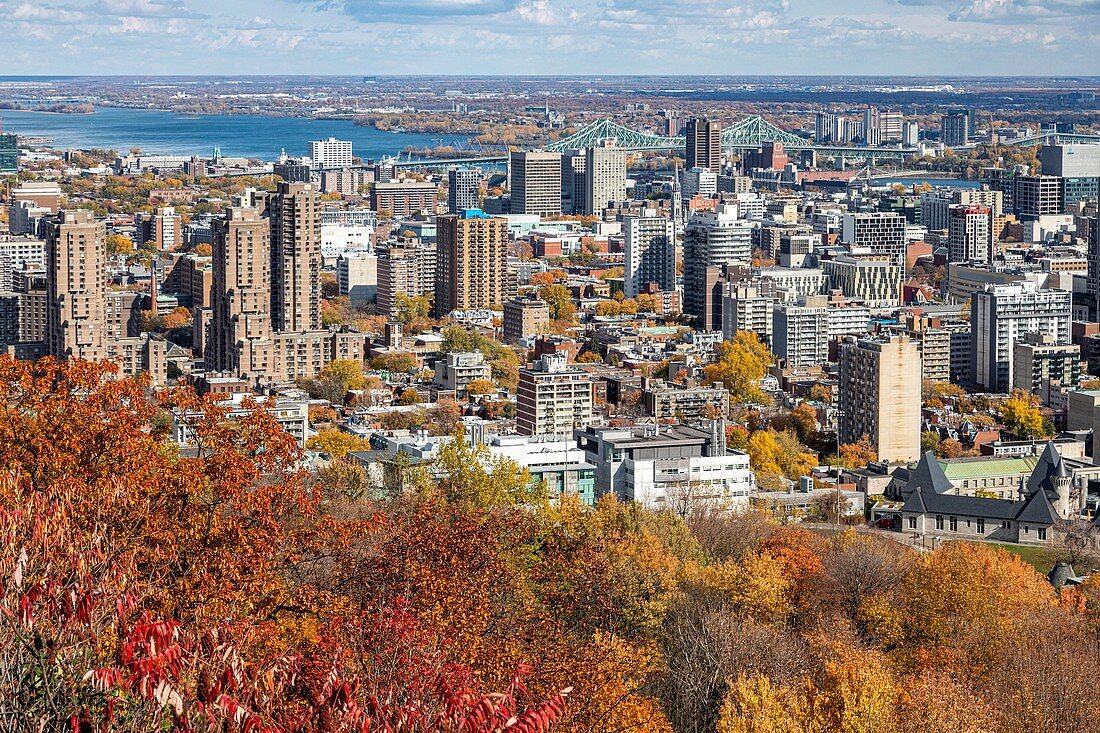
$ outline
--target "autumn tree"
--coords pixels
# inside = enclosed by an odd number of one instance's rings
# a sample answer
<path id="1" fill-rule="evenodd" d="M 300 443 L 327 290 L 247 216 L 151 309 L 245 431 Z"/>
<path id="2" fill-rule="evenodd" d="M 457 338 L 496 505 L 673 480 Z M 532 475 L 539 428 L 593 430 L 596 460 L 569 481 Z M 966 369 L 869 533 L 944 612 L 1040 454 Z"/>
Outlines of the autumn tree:
<path id="1" fill-rule="evenodd" d="M 307 449 L 323 452 L 335 458 L 342 458 L 350 452 L 372 450 L 369 441 L 363 438 L 338 429 L 325 429 L 310 437 L 306 445 Z"/>
<path id="2" fill-rule="evenodd" d="M 1007 429 L 1022 439 L 1031 440 L 1042 438 L 1048 434 L 1041 411 L 1027 395 L 1016 390 L 1011 398 L 1002 402 L 998 409 L 1000 419 Z"/>
<path id="3" fill-rule="evenodd" d="M 723 341 L 719 346 L 717 361 L 704 369 L 704 378 L 709 383 L 718 383 L 730 390 L 730 403 L 745 403 L 766 404 L 770 402 L 770 398 L 761 388 L 760 384 L 773 360 L 772 356 L 766 345 L 754 333 L 739 331 L 732 340 Z"/>

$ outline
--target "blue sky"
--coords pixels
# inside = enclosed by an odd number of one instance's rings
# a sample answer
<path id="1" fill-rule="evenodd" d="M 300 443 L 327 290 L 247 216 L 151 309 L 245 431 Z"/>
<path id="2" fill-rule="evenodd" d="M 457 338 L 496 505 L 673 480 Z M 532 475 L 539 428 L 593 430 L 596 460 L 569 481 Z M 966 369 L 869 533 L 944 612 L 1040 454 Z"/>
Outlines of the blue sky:
<path id="1" fill-rule="evenodd" d="M 504 0 L 0 0 L 0 17 L 6 18 L 0 74 L 507 74 L 729 74 L 1100 75 L 1100 0 Z"/>

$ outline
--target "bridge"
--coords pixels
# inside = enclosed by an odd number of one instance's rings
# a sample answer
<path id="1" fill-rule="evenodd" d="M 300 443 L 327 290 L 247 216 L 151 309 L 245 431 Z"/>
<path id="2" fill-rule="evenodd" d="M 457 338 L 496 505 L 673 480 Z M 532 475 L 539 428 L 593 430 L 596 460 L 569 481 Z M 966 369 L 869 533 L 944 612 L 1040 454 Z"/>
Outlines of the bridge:
<path id="1" fill-rule="evenodd" d="M 901 160 L 918 154 L 918 149 L 909 147 L 867 147 L 816 145 L 810 140 L 780 129 L 760 116 L 753 115 L 727 127 L 722 130 L 722 148 L 727 151 L 757 150 L 765 142 L 777 142 L 794 151 L 812 150 L 822 155 L 874 162 L 880 160 Z M 542 148 L 553 153 L 592 147 L 605 140 L 614 139 L 618 147 L 630 151 L 666 151 L 683 150 L 687 144 L 684 136 L 662 136 L 634 130 L 609 119 L 601 119 L 590 123 L 567 137 L 549 143 Z M 399 167 L 440 168 L 465 164 L 471 165 L 505 163 L 508 155 L 440 160 L 401 161 L 394 164 Z M 1070 143 L 1100 143 L 1100 135 L 1093 135 L 1048 132 L 1015 141 L 1011 144 L 1027 147 L 1055 142 Z"/>

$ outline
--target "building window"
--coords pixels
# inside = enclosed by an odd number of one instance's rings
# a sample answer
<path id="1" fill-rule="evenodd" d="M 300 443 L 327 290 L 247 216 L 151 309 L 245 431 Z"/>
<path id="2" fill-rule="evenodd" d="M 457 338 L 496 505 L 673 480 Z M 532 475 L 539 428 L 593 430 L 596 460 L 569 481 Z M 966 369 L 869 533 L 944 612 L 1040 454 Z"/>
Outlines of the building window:
<path id="1" fill-rule="evenodd" d="M 976 529 L 979 534 L 985 534 L 985 522 L 984 518 L 977 518 L 976 521 Z"/>
<path id="2" fill-rule="evenodd" d="M 936 529 L 942 531 L 944 528 L 944 520 L 942 516 L 938 515 L 936 517 Z"/>
<path id="3" fill-rule="evenodd" d="M 1047 538 L 1047 532 L 1046 528 L 1037 528 L 1037 536 L 1040 541 L 1045 541 Z"/>
<path id="4" fill-rule="evenodd" d="M 1025 534 L 1029 534 L 1030 532 L 1030 530 L 1029 526 L 1025 525 L 1024 532 Z"/>
<path id="5" fill-rule="evenodd" d="M 952 516 L 949 520 L 949 525 L 950 531 L 954 532 L 958 532 L 958 522 L 956 517 Z"/>
<path id="6" fill-rule="evenodd" d="M 1008 520 L 1002 520 L 1001 525 L 1002 529 L 1011 529 L 1011 522 Z"/>
<path id="7" fill-rule="evenodd" d="M 909 529 L 915 530 L 917 527 L 917 519 L 914 515 L 908 518 L 908 525 Z"/>

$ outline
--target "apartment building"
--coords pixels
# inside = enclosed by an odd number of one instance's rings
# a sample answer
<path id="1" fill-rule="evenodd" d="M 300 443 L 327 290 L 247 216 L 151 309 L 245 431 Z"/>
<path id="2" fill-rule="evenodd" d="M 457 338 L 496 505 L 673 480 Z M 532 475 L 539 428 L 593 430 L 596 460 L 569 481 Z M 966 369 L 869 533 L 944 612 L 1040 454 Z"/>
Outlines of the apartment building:
<path id="1" fill-rule="evenodd" d="M 845 338 L 841 344 L 838 382 L 839 440 L 843 443 L 852 443 L 868 437 L 880 460 L 903 463 L 917 460 L 920 456 L 921 395 L 919 387 L 921 380 L 921 360 L 916 344 L 903 334 L 875 339 Z"/>
<path id="2" fill-rule="evenodd" d="M 587 372 L 568 364 L 565 354 L 546 354 L 532 367 L 520 368 L 517 395 L 517 411 L 516 430 L 523 435 L 567 435 L 590 424 L 593 418 L 593 401 L 591 376 Z"/>

